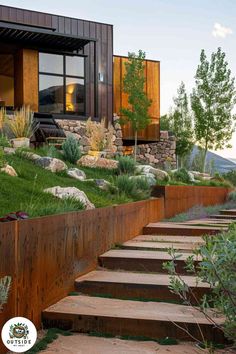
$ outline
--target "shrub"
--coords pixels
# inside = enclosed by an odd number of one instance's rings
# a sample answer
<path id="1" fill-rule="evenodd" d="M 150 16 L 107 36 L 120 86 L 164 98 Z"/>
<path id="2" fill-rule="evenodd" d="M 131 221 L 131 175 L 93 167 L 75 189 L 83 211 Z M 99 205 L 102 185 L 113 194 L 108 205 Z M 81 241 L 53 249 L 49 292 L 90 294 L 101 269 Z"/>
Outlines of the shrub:
<path id="1" fill-rule="evenodd" d="M 6 161 L 4 157 L 4 152 L 2 148 L 0 146 L 0 168 L 4 167 L 6 165 Z"/>
<path id="2" fill-rule="evenodd" d="M 92 151 L 102 151 L 106 149 L 111 150 L 112 150 L 113 143 L 112 139 L 114 130 L 113 126 L 110 123 L 107 130 L 106 127 L 106 123 L 104 118 L 99 122 L 93 122 L 90 117 L 87 121 L 86 126 L 86 130 L 89 137 L 89 141 L 91 146 Z"/>
<path id="3" fill-rule="evenodd" d="M 7 118 L 6 111 L 6 109 L 5 108 L 1 108 L 0 111 L 0 132 L 2 132 Z"/>
<path id="4" fill-rule="evenodd" d="M 185 268 L 189 273 L 193 273 L 197 275 L 196 288 L 200 281 L 209 284 L 211 291 L 210 297 L 205 295 L 202 299 L 197 301 L 198 307 L 195 307 L 209 319 L 219 328 L 223 331 L 226 337 L 236 345 L 236 260 L 235 256 L 236 252 L 236 224 L 231 224 L 228 231 L 218 234 L 213 237 L 207 236 L 204 237 L 205 244 L 201 246 L 194 253 L 202 260 L 196 268 L 193 256 L 188 257 Z M 170 290 L 180 297 L 185 304 L 189 306 L 193 306 L 191 296 L 192 291 L 185 282 L 182 276 L 177 273 L 176 268 L 176 261 L 179 257 L 172 248 L 169 251 L 172 261 L 164 263 L 164 267 L 170 275 Z M 214 319 L 216 312 L 217 312 L 225 317 L 225 321 L 223 325 L 216 324 Z M 214 308 L 214 311 L 209 311 L 210 308 Z"/>
<path id="5" fill-rule="evenodd" d="M 134 174 L 136 166 L 136 163 L 134 159 L 130 157 L 126 156 L 122 156 L 118 158 L 118 170 L 120 174 Z"/>
<path id="6" fill-rule="evenodd" d="M 65 141 L 62 146 L 63 153 L 65 160 L 69 161 L 70 163 L 75 164 L 80 157 L 81 157 L 81 153 L 80 148 L 78 142 L 74 136 L 73 135 L 69 135 Z"/>
<path id="7" fill-rule="evenodd" d="M 224 179 L 230 181 L 235 187 L 236 185 L 236 170 L 232 170 L 228 172 L 223 174 L 224 175 L 222 175 Z"/>
<path id="8" fill-rule="evenodd" d="M 191 183 L 191 179 L 187 170 L 183 168 L 181 168 L 176 171 L 171 173 L 173 179 L 176 181 L 188 184 Z"/>
<path id="9" fill-rule="evenodd" d="M 6 136 L 2 134 L 2 136 L 0 133 L 0 146 L 3 147 L 9 147 L 11 146 L 9 142 L 9 141 Z"/>
<path id="10" fill-rule="evenodd" d="M 6 276 L 0 279 L 0 311 L 1 313 L 4 304 L 7 303 L 8 296 L 10 288 L 11 282 L 11 278 L 10 276 Z"/>
<path id="11" fill-rule="evenodd" d="M 13 118 L 7 120 L 7 126 L 15 138 L 31 138 L 31 137 L 37 129 L 38 125 L 34 120 L 33 115 L 33 111 L 28 107 L 23 107 L 19 110 L 14 112 Z"/>
<path id="12" fill-rule="evenodd" d="M 145 177 L 135 178 L 131 178 L 127 175 L 124 174 L 117 177 L 115 181 L 115 185 L 118 189 L 119 193 L 124 194 L 128 197 L 132 198 L 136 200 L 145 199 L 149 197 L 150 193 L 150 187 L 149 187 L 147 179 Z"/>
<path id="13" fill-rule="evenodd" d="M 231 201 L 236 202 L 236 191 L 233 191 L 229 193 L 227 197 L 228 200 Z"/>

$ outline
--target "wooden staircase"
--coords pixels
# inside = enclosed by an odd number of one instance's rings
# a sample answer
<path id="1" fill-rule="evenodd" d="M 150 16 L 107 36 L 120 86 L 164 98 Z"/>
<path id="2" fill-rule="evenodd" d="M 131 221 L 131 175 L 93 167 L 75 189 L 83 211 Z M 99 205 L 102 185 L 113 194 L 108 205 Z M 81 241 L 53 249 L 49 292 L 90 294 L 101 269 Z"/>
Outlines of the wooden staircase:
<path id="1" fill-rule="evenodd" d="M 79 295 L 69 296 L 49 307 L 43 313 L 43 322 L 46 327 L 57 327 L 85 333 L 96 332 L 105 334 L 139 336 L 159 339 L 169 337 L 184 340 L 191 340 L 187 332 L 190 332 L 195 339 L 202 340 L 202 334 L 206 340 L 220 343 L 225 341 L 222 331 L 218 329 L 196 308 L 191 308 L 181 303 L 179 298 L 169 290 L 170 279 L 163 267 L 163 262 L 171 259 L 166 249 L 172 247 L 183 254 L 176 261 L 177 269 L 193 292 L 192 301 L 199 299 L 206 293 L 210 292 L 209 286 L 205 283 L 199 283 L 196 287 L 196 278 L 187 274 L 184 266 L 184 262 L 188 256 L 193 255 L 192 251 L 204 242 L 202 236 L 208 233 L 212 238 L 216 233 L 227 229 L 228 225 L 235 220 L 231 218 L 225 219 L 225 215 L 236 215 L 232 211 L 225 213 L 221 211 L 222 219 L 219 215 L 215 218 L 197 220 L 183 223 L 170 223 L 166 222 L 152 223 L 143 228 L 143 234 L 99 256 L 99 268 L 75 280 L 75 289 Z M 223 323 L 223 318 L 218 317 L 214 320 L 219 323 Z M 219 224 L 219 220 L 228 220 L 226 223 Z M 194 255 L 196 264 L 201 260 Z"/>

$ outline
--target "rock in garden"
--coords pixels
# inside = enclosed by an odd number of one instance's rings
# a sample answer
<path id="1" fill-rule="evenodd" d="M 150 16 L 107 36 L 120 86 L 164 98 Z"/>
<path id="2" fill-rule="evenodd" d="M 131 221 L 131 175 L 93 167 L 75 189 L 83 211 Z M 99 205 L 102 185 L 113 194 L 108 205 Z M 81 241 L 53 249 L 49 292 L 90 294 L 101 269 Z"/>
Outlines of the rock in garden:
<path id="1" fill-rule="evenodd" d="M 4 172 L 10 176 L 13 176 L 14 177 L 18 176 L 15 170 L 12 166 L 8 165 L 5 166 L 1 168 L 1 172 Z"/>
<path id="2" fill-rule="evenodd" d="M 141 179 L 145 179 L 149 185 L 150 187 L 156 185 L 157 182 L 154 175 L 152 173 L 148 173 L 144 175 L 130 176 L 130 179 L 135 179 L 133 180 Z"/>
<path id="3" fill-rule="evenodd" d="M 83 181 L 86 179 L 86 175 L 85 172 L 77 168 L 71 168 L 67 170 L 67 175 L 73 178 Z"/>
<path id="4" fill-rule="evenodd" d="M 28 159 L 34 161 L 39 160 L 37 159 L 41 159 L 41 156 L 37 154 L 30 152 L 22 152 L 23 156 Z"/>
<path id="5" fill-rule="evenodd" d="M 94 179 L 95 183 L 100 189 L 105 190 L 107 191 L 109 188 L 111 184 L 111 183 L 103 179 L 95 179 L 95 181 Z"/>
<path id="6" fill-rule="evenodd" d="M 136 169 L 138 173 L 146 175 L 150 173 L 154 175 L 158 180 L 169 180 L 169 176 L 167 172 L 166 171 L 155 168 L 149 165 L 138 165 Z"/>
<path id="7" fill-rule="evenodd" d="M 4 147 L 4 153 L 8 155 L 13 154 L 15 154 L 16 149 L 12 147 Z"/>
<path id="8" fill-rule="evenodd" d="M 57 172 L 59 172 L 67 169 L 67 165 L 61 160 L 56 158 L 48 157 L 40 157 L 39 159 L 35 160 L 35 163 L 40 166 L 48 170 L 49 170 L 54 173 Z"/>
<path id="9" fill-rule="evenodd" d="M 82 166 L 84 167 L 97 168 L 112 169 L 116 169 L 118 166 L 118 161 L 110 159 L 100 157 L 96 157 L 88 155 L 83 155 L 77 162 L 77 164 Z"/>
<path id="10" fill-rule="evenodd" d="M 48 188 L 44 190 L 44 192 L 49 193 L 61 199 L 74 198 L 72 199 L 78 200 L 83 203 L 84 206 L 86 210 L 93 209 L 95 208 L 94 204 L 90 202 L 88 198 L 84 192 L 75 187 L 65 187 L 55 186 L 57 187 Z"/>
<path id="11" fill-rule="evenodd" d="M 211 175 L 207 173 L 204 173 L 196 171 L 189 171 L 189 173 L 191 173 L 194 177 L 194 178 L 198 179 L 209 180 L 213 177 L 209 176 Z"/>

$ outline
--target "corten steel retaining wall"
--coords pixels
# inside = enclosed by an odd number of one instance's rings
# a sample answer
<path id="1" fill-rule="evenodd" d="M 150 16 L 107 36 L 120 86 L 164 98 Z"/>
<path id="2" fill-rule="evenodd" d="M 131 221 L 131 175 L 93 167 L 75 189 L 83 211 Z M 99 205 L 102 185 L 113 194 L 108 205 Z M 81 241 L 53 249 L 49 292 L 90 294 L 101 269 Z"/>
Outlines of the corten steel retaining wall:
<path id="1" fill-rule="evenodd" d="M 186 211 L 192 207 L 197 205 L 208 206 L 217 204 L 221 204 L 225 202 L 227 198 L 227 194 L 229 193 L 230 189 L 221 187 L 193 186 L 155 186 L 152 192 L 152 196 L 157 197 L 164 197 L 165 205 L 165 218 L 170 218 L 178 214 Z"/>
<path id="2" fill-rule="evenodd" d="M 7 223 L 0 223 L 0 277 L 7 275 L 12 276 L 12 285 L 8 302 L 0 316 L 0 330 L 7 320 L 15 316 L 23 316 L 32 320 L 39 329 L 41 322 L 41 311 L 65 296 L 73 289 L 75 278 L 95 268 L 97 264 L 97 257 L 116 243 L 121 243 L 141 233 L 144 226 L 150 222 L 158 221 L 184 211 L 195 205 L 210 205 L 224 203 L 229 190 L 225 188 L 188 186 L 166 186 L 154 188 L 153 195 L 166 198 L 158 198 L 116 206 L 79 212 L 75 212 Z M 7 352 L 0 340 L 0 353 Z"/>
<path id="3" fill-rule="evenodd" d="M 32 320 L 39 329 L 41 322 L 41 311 L 65 296 L 74 288 L 74 280 L 79 276 L 95 268 L 97 264 L 97 257 L 116 243 L 121 243 L 141 233 L 143 228 L 147 223 L 161 220 L 164 216 L 164 200 L 155 198 L 148 200 L 116 206 L 85 211 L 49 216 L 21 221 L 0 224 L 0 277 L 7 275 L 12 276 L 12 285 L 9 300 L 0 317 L 0 328 L 10 318 L 16 316 L 23 316 Z M 0 353 L 6 352 L 0 342 Z"/>

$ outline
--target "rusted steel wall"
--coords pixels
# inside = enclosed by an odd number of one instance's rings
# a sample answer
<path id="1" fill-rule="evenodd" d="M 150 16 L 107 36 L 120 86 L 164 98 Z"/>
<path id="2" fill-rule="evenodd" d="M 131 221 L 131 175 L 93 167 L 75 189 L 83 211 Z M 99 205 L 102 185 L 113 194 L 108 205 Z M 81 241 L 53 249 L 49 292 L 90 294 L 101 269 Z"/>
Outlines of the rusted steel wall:
<path id="1" fill-rule="evenodd" d="M 229 188 L 218 187 L 196 186 L 155 186 L 153 190 L 152 195 L 156 197 L 164 197 L 165 203 L 165 218 L 170 218 L 178 214 L 186 211 L 192 207 L 198 205 L 208 206 L 217 204 L 221 204 L 225 202 L 229 192 Z"/>
<path id="2" fill-rule="evenodd" d="M 121 243 L 141 233 L 143 228 L 147 223 L 161 220 L 164 215 L 164 199 L 152 199 L 148 200 L 111 207 L 44 217 L 9 223 L 0 223 L 0 277 L 7 275 L 12 276 L 12 286 L 8 303 L 0 317 L 0 328 L 10 318 L 18 315 L 30 318 L 38 328 L 41 323 L 41 311 L 50 305 L 67 295 L 74 288 L 74 280 L 79 276 L 95 268 L 98 256 L 110 248 L 116 243 Z M 5 352 L 1 347 L 0 352 Z"/>

